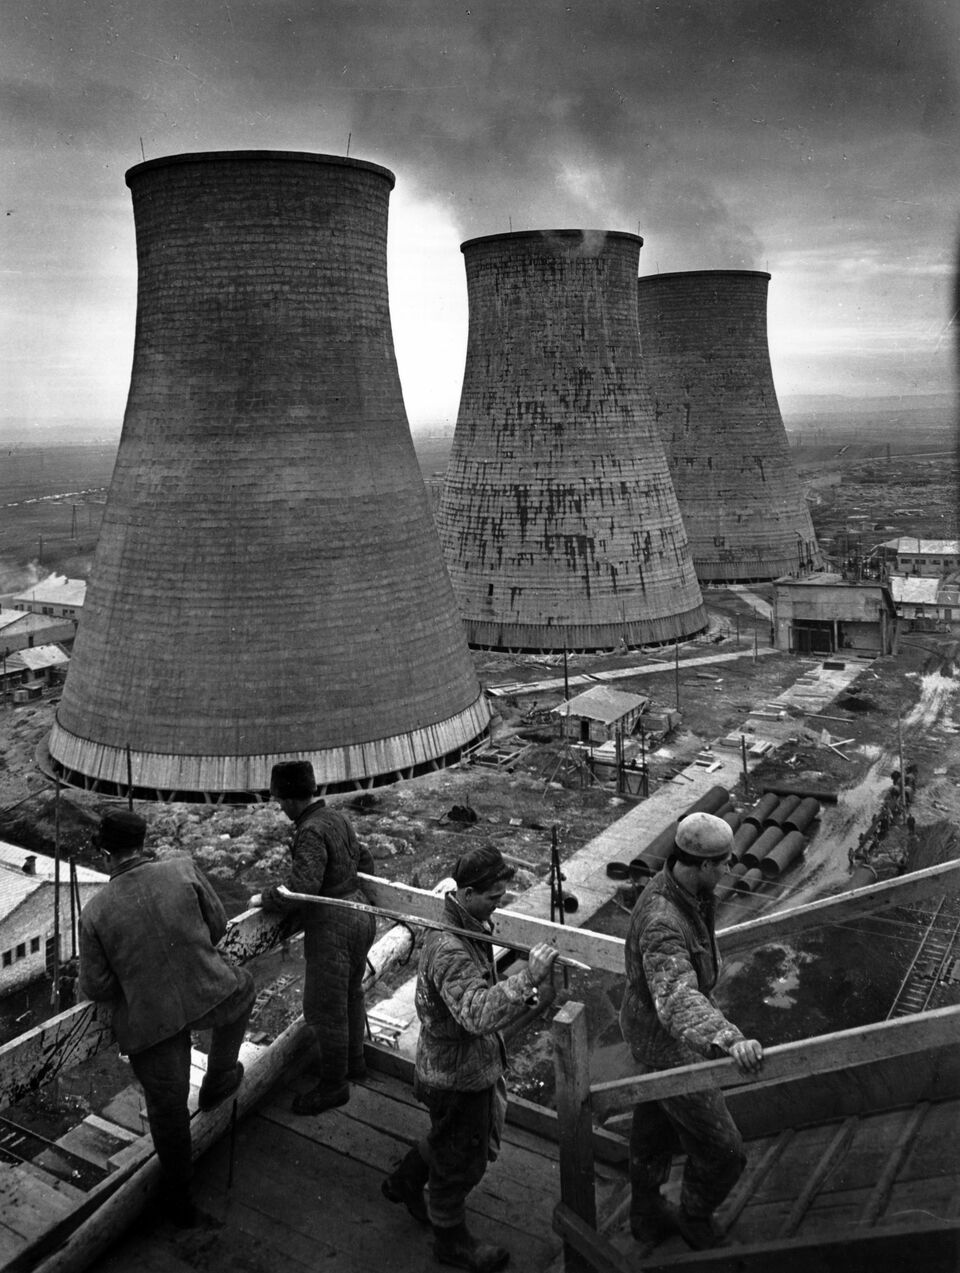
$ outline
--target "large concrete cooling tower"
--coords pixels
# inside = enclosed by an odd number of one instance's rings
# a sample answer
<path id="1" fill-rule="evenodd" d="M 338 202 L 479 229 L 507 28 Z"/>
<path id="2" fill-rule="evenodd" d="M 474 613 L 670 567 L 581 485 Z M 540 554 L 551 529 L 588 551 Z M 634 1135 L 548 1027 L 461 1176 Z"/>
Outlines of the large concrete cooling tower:
<path id="1" fill-rule="evenodd" d="M 139 265 L 138 313 L 129 401 L 83 618 L 48 750 L 63 781 L 118 794 L 131 785 L 141 798 L 245 800 L 265 795 L 275 760 L 308 757 L 327 790 L 350 789 L 437 767 L 485 732 L 488 717 L 449 582 L 403 407 L 388 310 L 385 233 L 393 174 L 376 165 L 338 157 L 278 152 L 178 154 L 130 169 Z"/>
<path id="2" fill-rule="evenodd" d="M 769 273 L 717 270 L 665 274 L 640 278 L 638 315 L 644 364 L 698 576 L 702 583 L 762 580 L 822 565 L 812 522 L 791 456 L 775 392 L 767 340 L 766 303 Z"/>
<path id="3" fill-rule="evenodd" d="M 463 243 L 468 290 L 469 332 L 464 380 L 456 431 L 437 513 L 447 566 L 473 646 L 520 650 L 600 649 L 681 639 L 705 628 L 706 618 L 664 452 L 643 385 L 636 320 L 636 279 L 641 238 L 630 234 L 572 229 L 488 236 Z"/>

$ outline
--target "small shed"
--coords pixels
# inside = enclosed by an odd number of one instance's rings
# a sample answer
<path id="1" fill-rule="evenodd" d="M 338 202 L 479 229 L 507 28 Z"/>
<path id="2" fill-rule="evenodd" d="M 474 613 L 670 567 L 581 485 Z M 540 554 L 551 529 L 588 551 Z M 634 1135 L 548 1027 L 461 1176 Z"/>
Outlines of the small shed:
<path id="1" fill-rule="evenodd" d="M 552 710 L 563 718 L 572 718 L 579 722 L 579 740 L 584 743 L 601 743 L 614 739 L 618 733 L 624 738 L 633 732 L 642 713 L 649 703 L 648 697 L 614 689 L 598 683 Z"/>

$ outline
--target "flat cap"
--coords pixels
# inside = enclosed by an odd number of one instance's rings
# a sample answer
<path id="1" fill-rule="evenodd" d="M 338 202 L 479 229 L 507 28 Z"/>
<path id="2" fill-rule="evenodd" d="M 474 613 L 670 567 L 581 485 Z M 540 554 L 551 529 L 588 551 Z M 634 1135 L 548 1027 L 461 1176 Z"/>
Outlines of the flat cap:
<path id="1" fill-rule="evenodd" d="M 675 837 L 676 847 L 689 856 L 707 860 L 729 856 L 733 840 L 733 831 L 727 822 L 713 814 L 698 811 L 688 815 L 680 821 Z"/>

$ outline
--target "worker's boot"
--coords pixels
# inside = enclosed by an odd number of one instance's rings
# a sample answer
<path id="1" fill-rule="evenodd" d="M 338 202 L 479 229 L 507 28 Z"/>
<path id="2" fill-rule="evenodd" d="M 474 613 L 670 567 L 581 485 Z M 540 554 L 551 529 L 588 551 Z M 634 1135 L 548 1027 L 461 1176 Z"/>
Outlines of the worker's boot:
<path id="1" fill-rule="evenodd" d="M 635 1195 L 631 1198 L 630 1229 L 634 1240 L 649 1250 L 670 1236 L 679 1232 L 678 1208 L 658 1192 L 654 1195 L 644 1194 L 639 1196 Z"/>
<path id="2" fill-rule="evenodd" d="M 415 1145 L 391 1174 L 384 1179 L 381 1186 L 382 1193 L 391 1202 L 404 1204 L 411 1216 L 421 1223 L 430 1224 L 424 1194 L 424 1188 L 428 1180 L 429 1168 Z"/>
<path id="3" fill-rule="evenodd" d="M 695 1250 L 704 1250 L 717 1246 L 721 1240 L 721 1236 L 716 1227 L 710 1214 L 704 1215 L 692 1215 L 682 1207 L 677 1211 L 677 1225 L 681 1235 L 690 1247 Z"/>
<path id="4" fill-rule="evenodd" d="M 207 1111 L 212 1109 L 237 1091 L 243 1078 L 244 1066 L 238 1062 L 223 1071 L 207 1072 L 200 1086 L 198 1098 L 198 1106 L 201 1111 Z"/>
<path id="5" fill-rule="evenodd" d="M 480 1241 L 470 1234 L 464 1222 L 450 1228 L 439 1228 L 434 1225 L 434 1254 L 439 1263 L 467 1270 L 471 1273 L 493 1273 L 504 1268 L 510 1257 L 506 1248 Z"/>
<path id="6" fill-rule="evenodd" d="M 348 1082 L 343 1082 L 340 1086 L 332 1087 L 322 1084 L 306 1092 L 296 1095 L 292 1103 L 292 1111 L 297 1114 L 306 1115 L 315 1115 L 345 1104 L 350 1100 L 350 1090 Z"/>

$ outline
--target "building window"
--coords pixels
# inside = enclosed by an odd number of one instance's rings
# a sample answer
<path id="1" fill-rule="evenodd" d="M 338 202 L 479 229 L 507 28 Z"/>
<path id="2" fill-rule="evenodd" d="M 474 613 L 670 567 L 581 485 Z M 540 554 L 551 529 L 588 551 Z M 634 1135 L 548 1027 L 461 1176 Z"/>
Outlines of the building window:
<path id="1" fill-rule="evenodd" d="M 12 950 L 5 950 L 2 955 L 2 967 L 9 967 L 12 963 Z"/>
<path id="2" fill-rule="evenodd" d="M 40 948 L 40 937 L 33 937 L 30 942 L 30 954 L 38 953 Z"/>
<path id="3" fill-rule="evenodd" d="M 26 943 L 19 943 L 16 947 L 16 956 L 17 960 L 24 958 L 26 955 Z"/>

